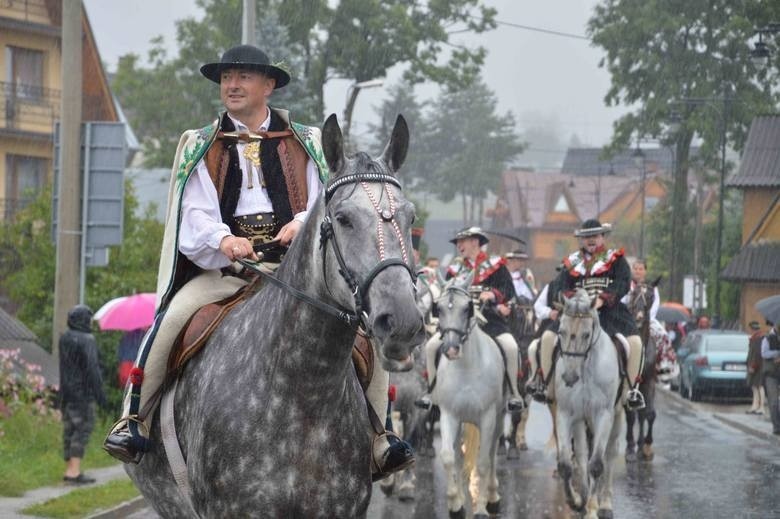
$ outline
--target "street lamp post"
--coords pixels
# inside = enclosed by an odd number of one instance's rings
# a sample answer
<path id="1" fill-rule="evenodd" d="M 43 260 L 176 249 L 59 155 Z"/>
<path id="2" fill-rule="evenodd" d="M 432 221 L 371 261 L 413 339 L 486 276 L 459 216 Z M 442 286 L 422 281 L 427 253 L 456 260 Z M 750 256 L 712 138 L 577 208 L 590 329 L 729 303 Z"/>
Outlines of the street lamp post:
<path id="1" fill-rule="evenodd" d="M 645 155 L 639 146 L 639 139 L 637 139 L 637 145 L 632 155 L 635 164 L 640 171 L 640 224 L 639 249 L 638 255 L 640 258 L 644 258 L 644 239 L 645 217 L 645 190 L 646 178 Z"/>
<path id="2" fill-rule="evenodd" d="M 343 134 L 344 140 L 348 142 L 351 126 L 352 115 L 359 92 L 363 89 L 375 87 L 379 87 L 383 85 L 383 79 L 373 79 L 367 81 L 357 82 L 351 85 L 348 90 L 347 101 L 344 113 L 344 123 Z"/>
<path id="3" fill-rule="evenodd" d="M 751 50 L 751 58 L 758 68 L 766 65 L 771 55 L 770 49 L 769 48 L 764 40 L 764 35 L 780 33 L 780 23 L 776 22 L 768 23 L 765 27 L 755 30 L 759 37 L 758 41 L 754 45 L 754 49 Z"/>

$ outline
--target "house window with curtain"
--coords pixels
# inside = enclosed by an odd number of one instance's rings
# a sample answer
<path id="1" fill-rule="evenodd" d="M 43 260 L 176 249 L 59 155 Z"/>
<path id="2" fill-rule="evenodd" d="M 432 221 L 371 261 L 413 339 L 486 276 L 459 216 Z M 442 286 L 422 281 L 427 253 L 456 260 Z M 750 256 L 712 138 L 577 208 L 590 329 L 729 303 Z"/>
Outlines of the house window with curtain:
<path id="1" fill-rule="evenodd" d="M 43 158 L 7 154 L 6 159 L 6 169 L 4 211 L 6 220 L 12 218 L 16 212 L 25 207 L 37 194 L 43 188 L 46 177 L 46 171 L 48 160 Z"/>
<path id="2" fill-rule="evenodd" d="M 24 100 L 37 101 L 43 97 L 43 74 L 44 52 L 20 47 L 6 46 L 6 57 L 7 77 L 13 97 Z"/>

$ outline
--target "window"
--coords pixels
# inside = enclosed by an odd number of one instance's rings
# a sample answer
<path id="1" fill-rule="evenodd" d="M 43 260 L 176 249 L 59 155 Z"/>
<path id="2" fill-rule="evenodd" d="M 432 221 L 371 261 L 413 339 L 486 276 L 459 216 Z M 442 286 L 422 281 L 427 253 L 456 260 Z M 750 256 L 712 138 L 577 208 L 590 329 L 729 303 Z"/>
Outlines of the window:
<path id="1" fill-rule="evenodd" d="M 565 195 L 561 194 L 558 199 L 554 206 L 553 211 L 556 212 L 571 212 L 567 201 Z"/>
<path id="2" fill-rule="evenodd" d="M 5 201 L 5 217 L 10 218 L 17 211 L 25 206 L 43 186 L 46 178 L 47 159 L 9 154 L 6 158 Z"/>
<path id="3" fill-rule="evenodd" d="M 19 47 L 6 46 L 6 58 L 8 82 L 12 85 L 12 92 L 15 97 L 19 99 L 37 100 L 43 96 L 43 52 Z"/>

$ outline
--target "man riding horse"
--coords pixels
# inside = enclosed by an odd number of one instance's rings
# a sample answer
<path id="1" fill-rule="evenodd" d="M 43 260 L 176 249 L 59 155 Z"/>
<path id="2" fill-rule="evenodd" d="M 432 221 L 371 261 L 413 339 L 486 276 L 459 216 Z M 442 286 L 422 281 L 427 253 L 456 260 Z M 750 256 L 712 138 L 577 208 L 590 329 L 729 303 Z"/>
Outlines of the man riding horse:
<path id="1" fill-rule="evenodd" d="M 629 349 L 626 368 L 628 380 L 628 390 L 626 396 L 626 404 L 629 410 L 644 408 L 644 399 L 637 387 L 643 358 L 643 346 L 633 318 L 621 300 L 629 290 L 631 274 L 630 268 L 625 258 L 623 249 L 608 249 L 605 244 L 605 235 L 611 231 L 611 226 L 607 224 L 602 225 L 597 219 L 589 219 L 584 222 L 581 228 L 575 231 L 574 235 L 580 239 L 580 248 L 562 260 L 564 266 L 557 279 L 557 289 L 569 294 L 578 288 L 584 288 L 592 297 L 596 297 L 596 303 L 602 328 L 612 336 L 620 334 L 626 339 Z M 527 387 L 537 400 L 547 398 L 547 381 L 551 379 L 550 375 L 557 338 L 557 331 L 548 330 L 542 335 L 540 353 L 541 367 Z"/>
<path id="2" fill-rule="evenodd" d="M 327 180 L 328 167 L 324 161 L 319 129 L 292 122 L 287 111 L 268 107 L 268 99 L 273 91 L 286 85 L 291 79 L 286 71 L 272 64 L 264 52 L 254 46 L 240 45 L 225 51 L 220 62 L 204 64 L 199 71 L 219 86 L 221 99 L 226 109 L 215 122 L 200 129 L 186 131 L 181 138 L 174 163 L 168 202 L 168 212 L 158 276 L 158 305 L 154 324 L 145 338 L 130 377 L 122 416 L 105 440 L 104 447 L 111 455 L 127 463 L 138 463 L 152 440 L 148 435 L 152 415 L 159 400 L 171 350 L 183 327 L 202 306 L 229 298 L 247 285 L 251 279 L 238 269 L 236 261 L 241 259 L 262 260 L 265 267 L 272 270 L 282 261 L 285 248 L 298 234 L 309 211 L 321 195 L 322 184 Z M 379 475 L 407 466 L 413 459 L 410 447 L 396 437 L 381 434 L 374 443 L 373 458 Z M 366 396 L 378 416 L 386 415 L 387 385 Z M 261 259 L 256 253 L 256 248 L 264 251 Z M 273 444 L 259 447 L 273 449 Z"/>
<path id="3" fill-rule="evenodd" d="M 648 312 L 650 321 L 656 320 L 656 316 L 660 305 L 660 295 L 657 286 L 648 284 L 646 280 L 647 272 L 647 265 L 645 259 L 639 258 L 631 264 L 632 274 L 632 278 L 628 294 L 621 299 L 621 302 L 631 308 L 632 295 L 642 295 L 646 290 L 651 290 L 653 294 L 645 296 L 646 300 L 653 298 Z M 639 327 L 641 320 L 645 317 L 643 313 L 641 316 L 637 316 L 637 324 Z"/>
<path id="4" fill-rule="evenodd" d="M 481 326 L 487 334 L 493 337 L 504 352 L 506 374 L 509 380 L 511 392 L 508 402 L 508 410 L 523 410 L 524 404 L 517 387 L 518 371 L 518 346 L 507 325 L 506 318 L 511 312 L 507 304 L 514 296 L 514 288 L 511 277 L 505 265 L 506 261 L 499 256 L 489 256 L 481 248 L 490 241 L 479 227 L 471 227 L 459 231 L 450 242 L 455 244 L 461 256 L 454 261 L 447 270 L 446 279 L 463 278 L 474 272 L 472 286 L 479 289 L 479 301 L 488 304 L 483 312 L 486 322 Z M 442 343 L 441 334 L 437 333 L 425 344 L 426 366 L 428 375 L 429 391 L 414 403 L 420 407 L 428 409 L 432 406 L 430 391 L 435 383 L 436 369 L 436 354 Z"/>

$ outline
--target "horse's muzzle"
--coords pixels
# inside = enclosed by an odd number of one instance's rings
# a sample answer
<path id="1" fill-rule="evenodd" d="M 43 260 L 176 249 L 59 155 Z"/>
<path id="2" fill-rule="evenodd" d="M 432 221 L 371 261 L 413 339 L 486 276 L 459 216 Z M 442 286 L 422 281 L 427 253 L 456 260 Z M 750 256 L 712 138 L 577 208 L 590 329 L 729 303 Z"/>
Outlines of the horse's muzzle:
<path id="1" fill-rule="evenodd" d="M 450 360 L 454 360 L 458 359 L 461 355 L 461 348 L 459 344 L 450 342 L 443 342 L 440 348 L 440 353 Z"/>

